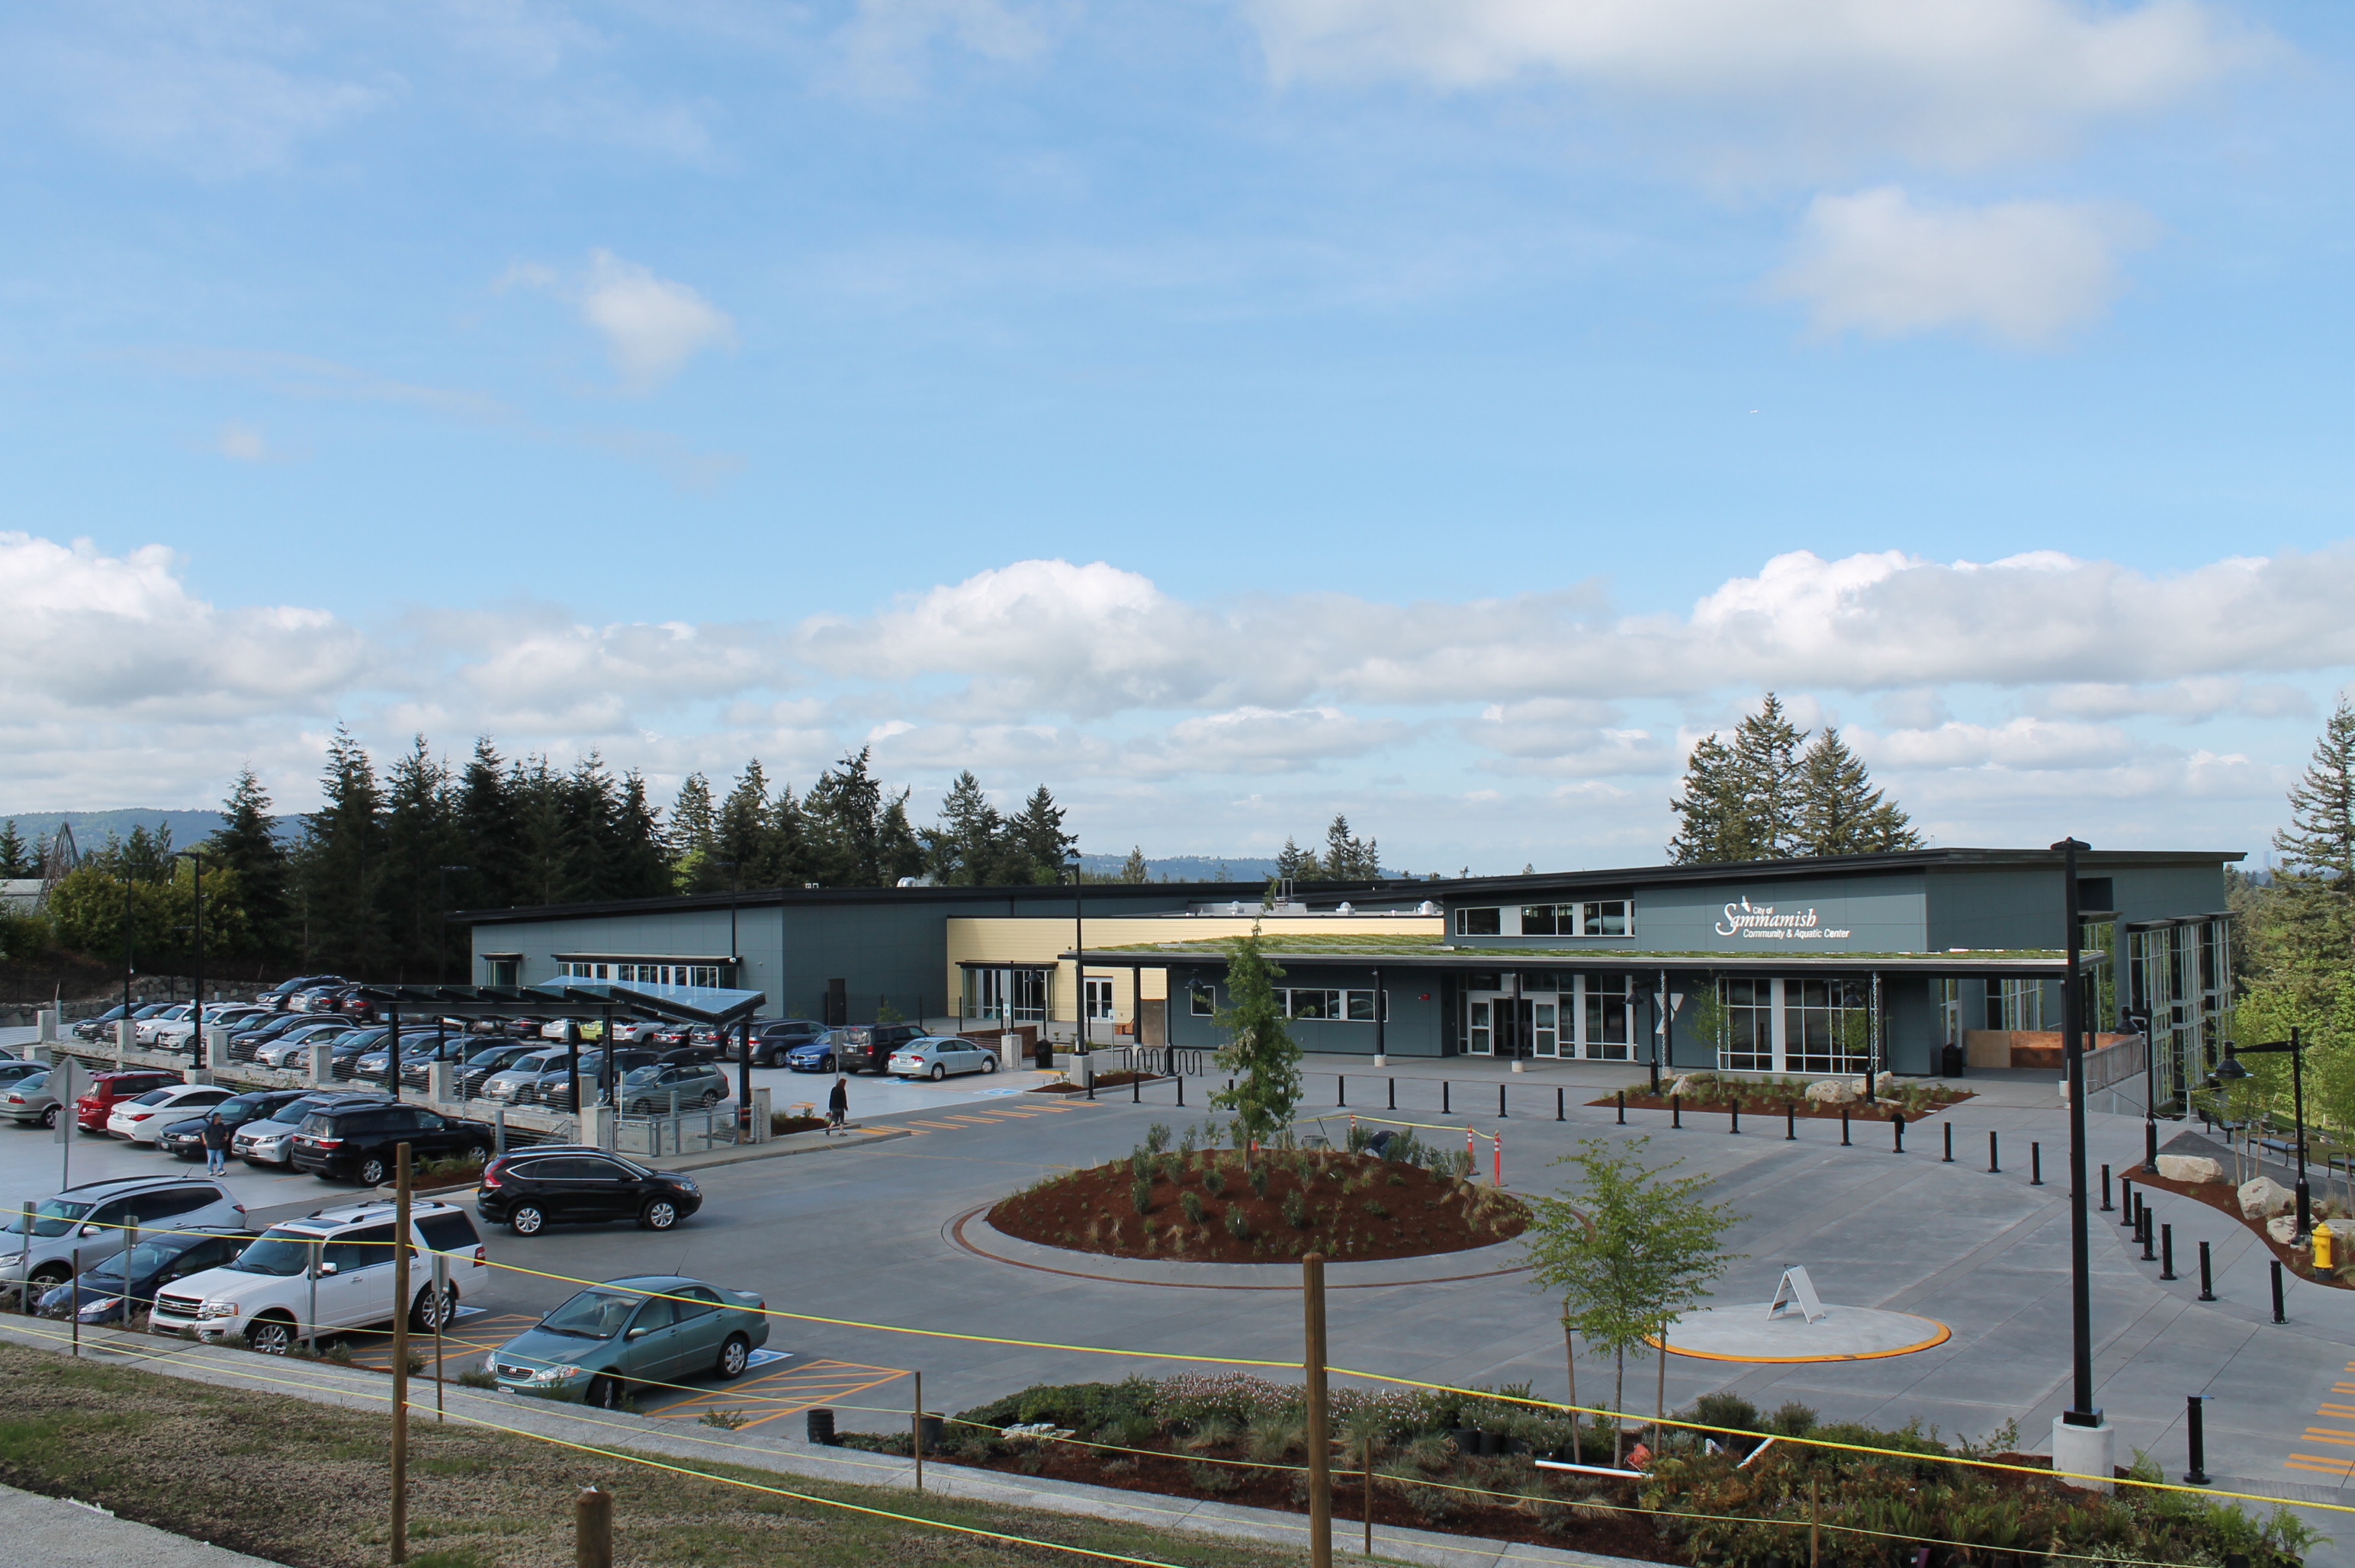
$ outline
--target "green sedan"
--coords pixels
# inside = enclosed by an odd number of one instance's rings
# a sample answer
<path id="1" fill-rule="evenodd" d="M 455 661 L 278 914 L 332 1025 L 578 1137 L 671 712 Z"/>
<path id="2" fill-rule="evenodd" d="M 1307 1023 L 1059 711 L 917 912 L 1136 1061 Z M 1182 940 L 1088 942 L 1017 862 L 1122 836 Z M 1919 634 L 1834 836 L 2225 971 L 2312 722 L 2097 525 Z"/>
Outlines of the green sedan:
<path id="1" fill-rule="evenodd" d="M 707 1375 L 729 1381 L 741 1376 L 769 1336 L 764 1300 L 754 1293 L 725 1290 L 683 1275 L 627 1276 L 582 1290 L 549 1313 L 539 1324 L 495 1350 L 487 1364 L 499 1387 L 509 1392 L 618 1408 L 632 1383 L 678 1384 Z"/>

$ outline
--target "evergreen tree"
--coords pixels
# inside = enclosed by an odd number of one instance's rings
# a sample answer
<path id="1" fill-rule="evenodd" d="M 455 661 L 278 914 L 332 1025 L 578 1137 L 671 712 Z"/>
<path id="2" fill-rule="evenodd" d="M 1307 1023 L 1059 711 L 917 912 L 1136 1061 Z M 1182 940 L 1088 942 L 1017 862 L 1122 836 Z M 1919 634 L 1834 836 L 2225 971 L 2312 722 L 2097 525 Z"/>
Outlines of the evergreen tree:
<path id="1" fill-rule="evenodd" d="M 1301 848 L 1294 838 L 1288 837 L 1276 859 L 1274 875 L 1278 880 L 1310 880 L 1318 879 L 1323 873 L 1323 869 L 1314 853 Z"/>
<path id="2" fill-rule="evenodd" d="M 458 784 L 456 811 L 458 833 L 464 848 L 452 863 L 469 865 L 469 872 L 452 874 L 451 898 L 461 908 L 508 908 L 522 902 L 521 828 L 515 775 L 487 736 L 478 738 Z"/>
<path id="3" fill-rule="evenodd" d="M 565 775 L 559 792 L 566 825 L 569 880 L 578 900 L 599 901 L 626 896 L 619 891 L 623 884 L 617 871 L 621 854 L 619 787 L 598 751 L 592 750 Z"/>
<path id="4" fill-rule="evenodd" d="M 927 870 L 937 883 L 947 885 L 989 885 L 1001 881 L 998 867 L 1004 822 L 975 775 L 969 770 L 961 772 L 943 798 L 937 825 L 922 831 Z"/>
<path id="5" fill-rule="evenodd" d="M 517 897 L 526 907 L 574 901 L 579 895 L 574 869 L 579 857 L 566 780 L 544 755 L 533 754 L 512 765 L 506 785 L 516 808 Z"/>
<path id="6" fill-rule="evenodd" d="M 709 780 L 699 771 L 689 774 L 682 783 L 670 812 L 669 828 L 665 842 L 674 870 L 675 885 L 679 891 L 688 891 L 698 879 L 700 861 L 712 852 L 717 816 Z"/>
<path id="7" fill-rule="evenodd" d="M 886 804 L 878 827 L 878 853 L 883 885 L 895 886 L 902 880 L 922 876 L 927 861 L 924 849 L 907 811 L 908 792 L 903 790 Z"/>
<path id="8" fill-rule="evenodd" d="M 2355 709 L 2342 694 L 2316 746 L 2309 765 L 2288 796 L 2290 825 L 2275 834 L 2273 841 L 2286 869 L 2296 876 L 2328 879 L 2340 898 L 2355 900 Z"/>
<path id="9" fill-rule="evenodd" d="M 0 828 L 0 880 L 19 880 L 31 879 L 38 874 L 37 859 L 20 835 L 15 819 L 8 819 Z"/>
<path id="10" fill-rule="evenodd" d="M 304 839 L 298 856 L 298 879 L 304 924 L 303 944 L 306 956 L 355 975 L 366 975 L 380 965 L 385 947 L 385 929 L 378 896 L 383 874 L 382 796 L 370 758 L 346 728 L 338 723 L 321 782 L 322 809 L 306 816 Z"/>
<path id="11" fill-rule="evenodd" d="M 1744 803 L 1745 832 L 1749 851 L 1742 859 L 1786 858 L 1799 853 L 1800 750 L 1807 734 L 1791 723 L 1777 696 L 1770 691 L 1760 712 L 1747 716 L 1737 728 L 1733 746 L 1736 779 Z"/>
<path id="12" fill-rule="evenodd" d="M 1920 848 L 1921 840 L 1903 811 L 1884 800 L 1883 791 L 1874 788 L 1863 763 L 1847 747 L 1835 727 L 1827 726 L 1807 748 L 1801 767 L 1800 855 L 1823 856 L 1889 852 Z"/>
<path id="13" fill-rule="evenodd" d="M 1273 984 L 1285 973 L 1266 961 L 1256 923 L 1250 936 L 1233 940 L 1225 985 L 1230 1005 L 1217 1013 L 1214 1022 L 1229 1038 L 1216 1055 L 1217 1067 L 1233 1077 L 1233 1087 L 1210 1096 L 1214 1108 L 1234 1111 L 1241 1135 L 1237 1145 L 1269 1142 L 1289 1126 L 1302 1094 L 1301 1048 L 1289 1035 Z"/>
<path id="14" fill-rule="evenodd" d="M 633 768 L 623 775 L 617 806 L 613 836 L 613 896 L 623 898 L 656 898 L 671 891 L 671 865 L 659 810 L 652 805 L 643 773 Z"/>
<path id="15" fill-rule="evenodd" d="M 1009 883 L 1051 884 L 1060 880 L 1061 871 L 1070 864 L 1078 841 L 1076 836 L 1064 831 L 1065 809 L 1057 805 L 1047 786 L 1041 783 L 1028 798 L 1021 811 L 1006 824 L 1006 846 L 1001 880 Z"/>
<path id="16" fill-rule="evenodd" d="M 1319 867 L 1305 874 L 1331 880 L 1370 880 L 1380 877 L 1378 844 L 1354 836 L 1345 815 L 1337 813 L 1327 833 L 1327 852 Z"/>
<path id="17" fill-rule="evenodd" d="M 444 903 L 449 876 L 439 869 L 446 864 L 464 864 L 449 766 L 431 754 L 424 736 L 414 736 L 411 749 L 388 768 L 385 779 L 384 845 L 385 858 L 380 897 L 390 937 L 383 959 L 395 980 L 439 976 L 448 965 Z"/>
<path id="18" fill-rule="evenodd" d="M 828 887 L 873 887 L 884 884 L 879 830 L 884 805 L 882 786 L 870 771 L 871 748 L 863 747 L 822 773 L 803 800 L 803 810 L 807 822 L 815 880 Z"/>
<path id="19" fill-rule="evenodd" d="M 290 954 L 293 944 L 289 857 L 274 831 L 271 800 L 250 765 L 243 768 L 223 806 L 224 823 L 204 846 L 217 863 L 237 873 L 252 944 L 259 951 L 272 957 Z"/>
<path id="20" fill-rule="evenodd" d="M 1123 866 L 1120 877 L 1122 882 L 1131 884 L 1147 883 L 1151 880 L 1148 864 L 1142 853 L 1141 846 L 1135 846 Z"/>
<path id="21" fill-rule="evenodd" d="M 814 873 L 807 813 L 789 784 L 781 785 L 765 816 L 766 831 L 753 866 L 754 885 L 768 887 L 802 887 L 813 881 Z"/>
<path id="22" fill-rule="evenodd" d="M 750 760 L 718 811 L 712 842 L 713 853 L 706 861 L 698 885 L 689 891 L 706 892 L 779 883 L 759 880 L 759 874 L 766 868 L 773 827 L 765 769 L 757 758 Z"/>

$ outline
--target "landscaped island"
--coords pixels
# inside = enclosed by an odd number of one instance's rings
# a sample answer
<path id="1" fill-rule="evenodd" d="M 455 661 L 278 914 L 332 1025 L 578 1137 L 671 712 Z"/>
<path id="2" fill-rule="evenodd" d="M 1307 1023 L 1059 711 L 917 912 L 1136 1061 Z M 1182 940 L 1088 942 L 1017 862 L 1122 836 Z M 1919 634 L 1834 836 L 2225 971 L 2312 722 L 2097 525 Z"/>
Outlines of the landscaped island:
<path id="1" fill-rule="evenodd" d="M 1357 1150 L 1197 1147 L 1197 1130 L 1188 1128 L 1173 1150 L 1167 1127 L 1155 1126 L 1145 1144 L 1124 1159 L 1048 1179 L 1000 1201 L 988 1220 L 1000 1232 L 1041 1244 L 1117 1256 L 1220 1263 L 1285 1262 L 1315 1250 L 1334 1262 L 1367 1261 L 1455 1252 L 1509 1240 L 1525 1230 L 1530 1215 L 1522 1201 L 1470 1179 L 1469 1158 L 1459 1151 L 1431 1149 L 1406 1132 L 1374 1151 L 1362 1128 L 1353 1138 Z"/>

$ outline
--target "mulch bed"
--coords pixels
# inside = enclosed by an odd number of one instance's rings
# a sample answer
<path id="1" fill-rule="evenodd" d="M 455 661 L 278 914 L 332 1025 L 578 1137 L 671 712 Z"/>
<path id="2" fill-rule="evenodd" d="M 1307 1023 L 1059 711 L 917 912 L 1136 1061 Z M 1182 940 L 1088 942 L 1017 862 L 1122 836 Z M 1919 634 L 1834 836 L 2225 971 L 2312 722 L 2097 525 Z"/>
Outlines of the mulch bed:
<path id="1" fill-rule="evenodd" d="M 1318 1252 L 1334 1261 L 1364 1261 L 1443 1253 L 1492 1244 L 1518 1235 L 1529 1221 L 1529 1211 L 1517 1198 L 1400 1162 L 1330 1151 L 1261 1151 L 1250 1161 L 1234 1150 L 1155 1156 L 1147 1211 L 1137 1212 L 1133 1166 L 1126 1159 L 1055 1178 L 997 1203 L 988 1221 L 1002 1232 L 1039 1243 L 1107 1255 L 1198 1262 L 1265 1263 Z M 1265 1174 L 1264 1193 L 1255 1190 L 1249 1179 L 1253 1164 Z M 1287 1200 L 1297 1198 L 1298 1224 L 1287 1213 Z M 1184 1206 L 1188 1193 L 1199 1206 L 1199 1221 Z"/>
<path id="2" fill-rule="evenodd" d="M 2303 1281 L 2339 1289 L 2355 1289 L 2355 1285 L 2338 1272 L 2324 1274 L 2314 1269 L 2308 1253 L 2295 1250 L 2274 1240 L 2264 1230 L 2262 1221 L 2250 1221 L 2241 1213 L 2236 1189 L 2230 1181 L 2190 1183 L 2177 1181 L 2143 1170 L 2137 1166 L 2129 1168 L 2126 1176 L 2138 1187 L 2158 1189 L 2194 1200 L 2228 1215 L 2250 1230 L 2283 1265 Z M 2197 1279 L 2197 1249 L 2188 1257 L 2179 1254 L 2176 1260 L 2177 1272 L 2187 1278 Z"/>
<path id="3" fill-rule="evenodd" d="M 1744 1099 L 1740 1103 L 1742 1115 L 1764 1122 L 1784 1120 L 1788 1107 L 1800 1119 L 1839 1120 L 1844 1109 L 1852 1122 L 1889 1122 L 1899 1108 L 1897 1103 L 1885 1098 L 1853 1102 L 1844 1107 L 1800 1100 Z M 1726 1117 L 1733 1102 L 1732 1096 L 1710 1099 L 1686 1098 L 1681 1101 L 1681 1114 Z M 1672 1108 L 1668 1096 L 1630 1092 L 1624 1102 L 1628 1110 L 1668 1112 Z M 1974 1096 L 1965 1092 L 1908 1115 L 1909 1125 Z M 1591 1106 L 1614 1108 L 1618 1103 L 1616 1095 L 1607 1095 L 1586 1103 Z"/>

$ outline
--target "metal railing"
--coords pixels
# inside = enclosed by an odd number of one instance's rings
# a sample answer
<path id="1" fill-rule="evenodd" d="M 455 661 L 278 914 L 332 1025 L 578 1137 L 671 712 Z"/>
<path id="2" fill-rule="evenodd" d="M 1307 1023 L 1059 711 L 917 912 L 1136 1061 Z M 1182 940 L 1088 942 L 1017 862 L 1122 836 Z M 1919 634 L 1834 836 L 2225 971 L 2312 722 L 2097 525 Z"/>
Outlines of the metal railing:
<path id="1" fill-rule="evenodd" d="M 1202 1076 L 1208 1072 L 1212 1052 L 1200 1049 L 1163 1046 L 1132 1045 L 1114 1048 L 1097 1048 L 1090 1052 L 1092 1058 L 1118 1060 L 1118 1071 L 1162 1076 Z"/>
<path id="2" fill-rule="evenodd" d="M 2086 1053 L 2083 1059 L 2084 1085 L 2088 1093 L 2104 1091 L 2145 1072 L 2149 1060 L 2149 1044 L 2147 1037 L 2137 1035 Z"/>
<path id="3" fill-rule="evenodd" d="M 616 1151 L 657 1157 L 703 1152 L 720 1146 L 732 1146 L 738 1141 L 738 1115 L 734 1104 L 724 1103 L 720 1105 L 684 1107 L 676 1113 L 640 1116 L 620 1115 L 614 1120 Z"/>

